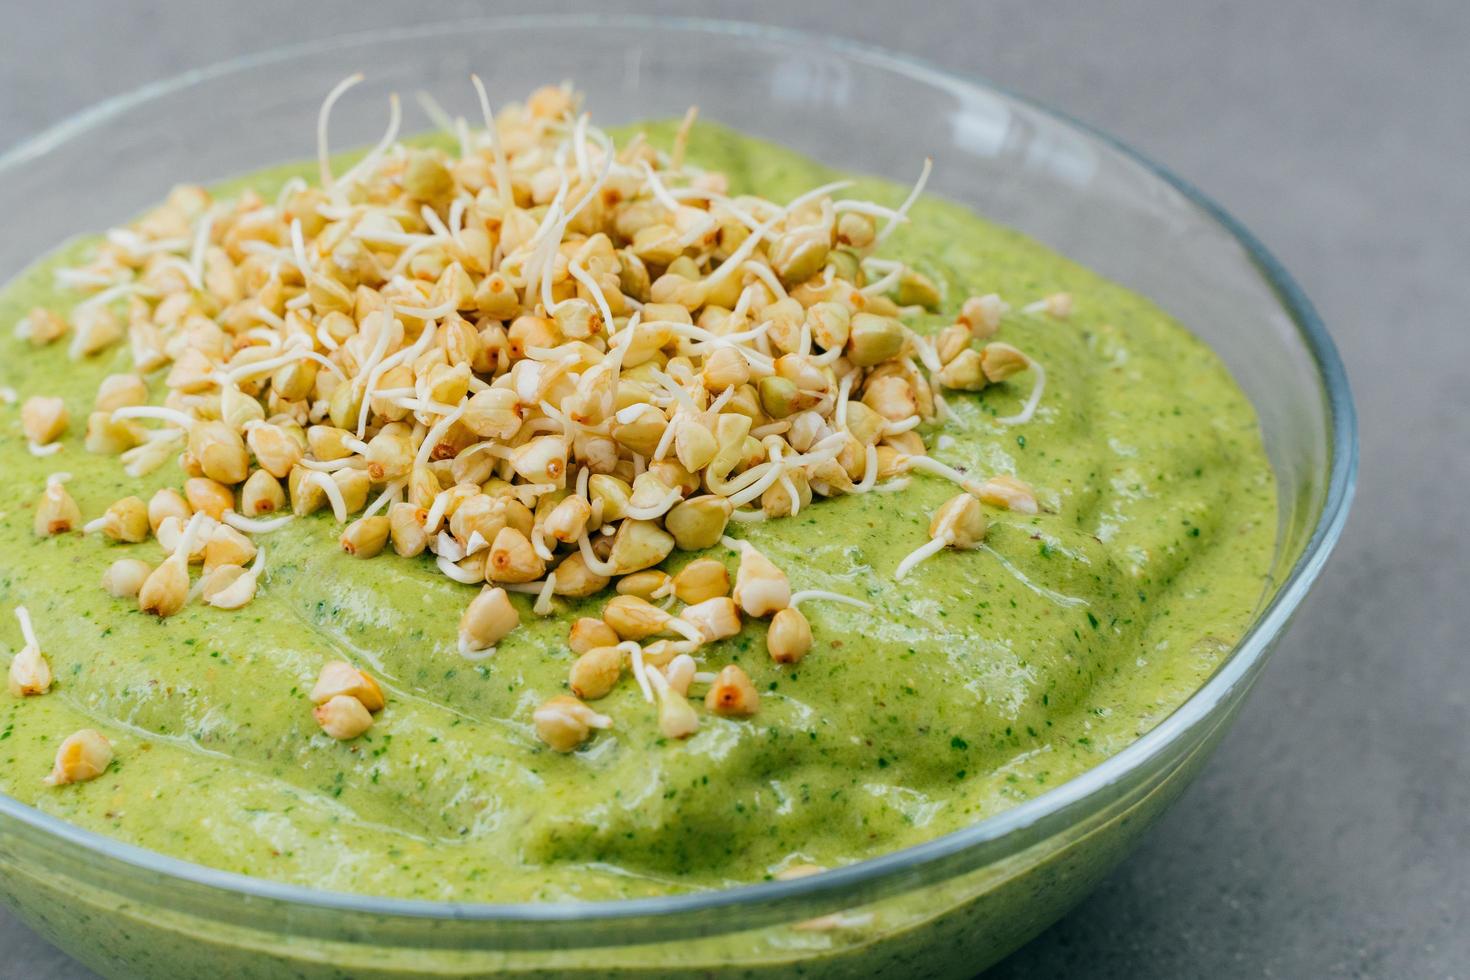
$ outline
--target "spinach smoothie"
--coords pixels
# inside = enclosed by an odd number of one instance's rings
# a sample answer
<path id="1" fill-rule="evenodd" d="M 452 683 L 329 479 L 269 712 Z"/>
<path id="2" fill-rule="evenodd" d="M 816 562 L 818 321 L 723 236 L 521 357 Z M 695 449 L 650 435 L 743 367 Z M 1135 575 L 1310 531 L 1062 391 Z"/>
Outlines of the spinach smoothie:
<path id="1" fill-rule="evenodd" d="M 431 555 L 354 560 L 336 545 L 341 528 L 325 510 L 258 539 L 269 555 L 255 601 L 233 613 L 194 603 L 163 620 L 110 597 L 98 584 L 111 562 L 131 554 L 158 562 L 158 544 L 114 545 L 95 535 L 34 536 L 31 518 L 48 476 L 62 470 L 86 521 L 117 499 L 181 482 L 173 463 L 134 480 L 113 457 L 86 453 L 80 433 L 101 378 L 133 369 L 126 343 L 80 361 L 5 335 L 0 341 L 0 386 L 65 399 L 73 424 L 55 456 L 28 453 L 17 404 L 0 406 L 0 648 L 21 649 L 11 607 L 27 607 L 56 680 L 46 697 L 0 697 L 0 791 L 81 827 L 203 865 L 326 890 L 463 902 L 601 900 L 718 888 L 772 878 L 798 865 L 841 866 L 946 834 L 1055 787 L 1129 744 L 1195 692 L 1233 646 L 1262 597 L 1276 533 L 1276 490 L 1251 407 L 1212 352 L 1151 303 L 1023 237 L 942 200 L 922 198 L 883 248 L 941 286 L 941 311 L 908 319 L 921 334 L 942 329 L 969 294 L 997 292 L 1013 304 L 997 335 L 1046 366 L 1041 408 L 1023 425 L 997 421 L 1020 410 L 1035 381 L 1026 373 L 976 393 L 946 392 L 950 418 L 928 438 L 934 458 L 966 473 L 1015 475 L 1036 489 L 1040 514 L 991 510 L 983 548 L 939 551 L 898 582 L 894 567 L 927 539 L 931 513 L 957 491 L 952 483 L 916 472 L 904 491 L 819 498 L 794 517 L 731 527 L 788 573 L 794 590 L 821 589 L 867 600 L 870 610 L 826 601 L 805 605 L 815 645 L 799 664 L 774 664 L 755 625 L 701 650 L 708 664 L 739 664 L 761 695 L 753 718 L 706 717 L 690 739 L 667 739 L 636 685 L 623 683 L 595 706 L 617 722 L 574 753 L 554 753 L 533 734 L 532 711 L 567 688 L 569 623 L 599 613 L 608 596 L 556 599 L 551 617 L 531 614 L 533 596 L 515 595 L 522 623 L 487 660 L 468 662 L 455 649 L 459 617 L 476 590 L 438 574 Z M 782 201 L 834 178 L 832 171 L 781 148 L 702 123 L 690 135 L 689 159 L 730 174 L 732 189 Z M 326 661 L 358 663 L 380 680 L 389 702 L 367 733 L 339 743 L 317 728 L 307 695 Z M 0 291 L 0 323 L 15 323 L 36 305 L 65 312 L 82 296 L 56 287 L 52 271 L 84 259 L 94 242 L 68 244 Z M 70 786 L 43 785 L 60 740 L 83 727 L 104 732 L 117 756 L 102 777 Z M 298 164 L 240 179 L 220 193 L 253 187 L 269 200 L 288 178 L 315 171 Z M 906 189 L 862 177 L 845 194 L 897 206 Z M 1022 305 L 1060 291 L 1072 296 L 1070 317 L 1021 312 Z M 710 556 L 735 568 L 739 556 L 721 545 L 699 554 L 675 552 L 663 569 Z M 668 146 L 673 125 L 645 127 L 653 144 Z"/>

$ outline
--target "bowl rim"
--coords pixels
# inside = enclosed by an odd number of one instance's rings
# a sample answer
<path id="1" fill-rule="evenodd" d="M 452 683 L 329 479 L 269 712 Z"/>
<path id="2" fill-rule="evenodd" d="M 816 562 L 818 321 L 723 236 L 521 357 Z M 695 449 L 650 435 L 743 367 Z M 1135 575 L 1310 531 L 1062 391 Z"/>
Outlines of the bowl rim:
<path id="1" fill-rule="evenodd" d="M 978 89 L 1002 96 L 1095 139 L 1172 188 L 1226 231 L 1241 247 L 1291 319 L 1322 381 L 1331 429 L 1330 463 L 1321 511 L 1307 543 L 1277 591 L 1210 679 L 1151 730 L 1091 769 L 1027 801 L 948 834 L 806 878 L 762 882 L 706 891 L 597 902 L 483 903 L 394 898 L 323 890 L 208 867 L 86 830 L 0 793 L 0 815 L 91 853 L 148 872 L 256 900 L 383 917 L 513 923 L 572 923 L 701 912 L 772 902 L 852 896 L 854 890 L 893 875 L 912 872 L 1025 829 L 1062 812 L 1145 768 L 1195 725 L 1206 721 L 1240 684 L 1249 682 L 1320 572 L 1341 535 L 1354 494 L 1358 462 L 1357 420 L 1346 373 L 1336 347 L 1312 304 L 1285 268 L 1241 222 L 1186 180 L 1115 137 L 1068 114 L 975 74 L 941 69 L 920 58 L 851 39 L 738 20 L 637 15 L 561 14 L 457 18 L 352 32 L 269 48 L 182 72 L 97 102 L 34 134 L 0 154 L 0 177 L 130 110 L 207 81 L 305 56 L 400 38 L 424 38 L 465 31 L 622 27 L 812 46 L 949 91 Z"/>

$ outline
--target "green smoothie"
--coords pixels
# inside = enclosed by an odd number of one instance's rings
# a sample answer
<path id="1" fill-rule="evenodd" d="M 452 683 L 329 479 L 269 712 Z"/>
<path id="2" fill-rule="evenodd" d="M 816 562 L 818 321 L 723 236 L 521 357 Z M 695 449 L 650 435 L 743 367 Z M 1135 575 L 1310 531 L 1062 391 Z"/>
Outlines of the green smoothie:
<path id="1" fill-rule="evenodd" d="M 553 617 L 532 616 L 529 596 L 515 596 L 524 624 L 486 661 L 471 663 L 456 653 L 457 620 L 475 590 L 438 574 L 430 557 L 353 560 L 335 545 L 340 528 L 326 511 L 259 538 L 270 554 L 257 599 L 234 614 L 196 604 L 163 621 L 101 590 L 102 571 L 123 555 L 159 560 L 158 544 L 110 545 L 95 535 L 32 536 L 32 511 L 49 474 L 62 470 L 86 520 L 120 497 L 180 484 L 172 462 L 143 480 L 126 477 L 116 457 L 87 454 L 80 433 L 100 378 L 132 367 L 125 345 L 78 364 L 60 344 L 38 350 L 6 333 L 0 341 L 0 383 L 20 394 L 63 396 L 74 420 L 60 453 L 40 459 L 27 452 L 17 405 L 0 406 L 0 648 L 21 648 L 11 607 L 28 607 L 57 682 L 46 697 L 0 697 L 0 791 L 82 827 L 203 865 L 322 889 L 423 899 L 503 902 L 610 899 L 716 888 L 767 879 L 796 864 L 840 866 L 946 834 L 1049 790 L 1120 750 L 1176 708 L 1211 674 L 1245 627 L 1264 591 L 1276 533 L 1276 490 L 1251 407 L 1213 353 L 1155 306 L 1021 236 L 942 200 L 923 198 L 883 250 L 941 283 L 945 310 L 913 321 L 919 331 L 937 331 L 970 293 L 997 292 L 1017 306 L 1062 290 L 1074 297 L 1069 319 L 1010 312 L 998 334 L 1046 365 L 1048 381 L 1039 412 L 1025 425 L 1002 425 L 1030 392 L 1030 374 L 974 394 L 954 392 L 935 458 L 967 472 L 1017 475 L 1037 489 L 1040 515 L 993 511 L 984 549 L 941 552 L 895 582 L 894 566 L 927 538 L 930 513 L 956 491 L 952 483 L 916 473 L 906 491 L 821 499 L 794 518 L 732 527 L 787 571 L 794 589 L 824 589 L 868 600 L 871 610 L 815 601 L 806 607 L 816 645 L 800 664 L 775 665 L 764 650 L 762 624 L 703 650 L 707 663 L 743 666 L 761 693 L 761 712 L 746 720 L 709 716 L 687 741 L 665 740 L 636 685 L 622 684 L 597 706 L 617 723 L 572 754 L 553 753 L 531 733 L 531 711 L 567 687 L 569 622 L 599 611 L 607 597 L 556 601 Z M 690 159 L 731 174 L 733 188 L 783 200 L 834 177 L 825 167 L 780 148 L 702 123 L 692 132 Z M 381 679 L 389 705 L 365 736 L 336 743 L 314 724 L 307 694 L 324 662 L 345 658 Z M 64 312 L 82 296 L 56 290 L 51 270 L 84 259 L 91 243 L 78 241 L 42 261 L 0 292 L 0 323 L 14 323 L 36 304 Z M 103 731 L 117 750 L 111 769 L 90 783 L 43 786 L 60 739 L 85 726 Z M 297 165 L 240 180 L 270 198 L 286 178 L 313 169 Z M 863 178 L 848 194 L 896 205 L 905 189 Z M 648 126 L 652 141 L 667 146 L 671 126 Z M 706 553 L 735 567 L 736 555 L 718 547 Z M 665 570 L 698 556 L 676 553 Z"/>

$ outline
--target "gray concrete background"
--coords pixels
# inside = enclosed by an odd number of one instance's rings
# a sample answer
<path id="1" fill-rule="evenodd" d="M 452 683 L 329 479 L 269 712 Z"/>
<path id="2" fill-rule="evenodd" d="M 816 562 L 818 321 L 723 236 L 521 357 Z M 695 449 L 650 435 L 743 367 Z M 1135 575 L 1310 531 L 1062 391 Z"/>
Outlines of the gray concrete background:
<path id="1" fill-rule="evenodd" d="M 852 2 L 439 3 L 432 16 L 586 9 L 702 14 L 760 20 L 837 33 L 919 55 L 951 69 L 982 74 L 1110 130 L 1206 190 L 1260 235 L 1313 296 L 1348 362 L 1362 420 L 1363 468 L 1358 502 L 1343 544 L 1218 755 L 1134 857 L 1074 913 L 996 970 L 996 976 L 1356 976 L 1449 977 L 1470 975 L 1470 691 L 1463 615 L 1470 560 L 1464 529 L 1470 470 L 1470 230 L 1470 5 L 1460 0 L 1193 3 L 1161 0 L 1051 4 L 1024 2 L 860 5 Z M 46 4 L 0 3 L 0 146 L 8 145 L 107 95 L 226 57 L 298 40 L 425 16 L 425 4 L 371 6 L 358 0 L 266 0 L 211 6 L 73 0 Z M 0 975 L 41 979 L 90 976 L 0 911 Z"/>

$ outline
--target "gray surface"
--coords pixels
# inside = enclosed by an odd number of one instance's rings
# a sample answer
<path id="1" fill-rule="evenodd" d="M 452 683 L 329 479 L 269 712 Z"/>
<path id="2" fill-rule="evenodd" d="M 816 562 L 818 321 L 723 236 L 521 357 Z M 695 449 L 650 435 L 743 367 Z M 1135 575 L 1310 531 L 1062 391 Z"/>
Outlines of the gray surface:
<path id="1" fill-rule="evenodd" d="M 1126 139 L 1213 194 L 1267 242 L 1314 297 L 1348 361 L 1364 426 L 1360 497 L 1344 543 L 1215 760 L 1134 857 L 1079 909 L 996 971 L 1002 977 L 1086 972 L 1096 976 L 1461 976 L 1470 972 L 1470 688 L 1461 613 L 1470 558 L 1463 527 L 1470 474 L 1470 288 L 1470 185 L 1465 178 L 1470 155 L 1470 4 L 1455 2 L 1288 4 L 1273 0 L 1188 5 L 1175 0 L 1080 3 L 1068 14 L 1049 4 L 890 4 L 868 16 L 848 2 L 704 3 L 700 11 L 842 33 L 920 55 L 950 68 L 977 72 L 1067 110 Z M 200 64 L 294 40 L 400 21 L 423 6 L 265 0 L 200 9 L 76 0 L 9 16 L 0 46 L 0 145 L 7 145 L 104 96 Z M 0 976 L 64 979 L 89 975 L 0 912 Z M 484 12 L 487 6 L 461 2 L 436 5 L 441 16 Z M 496 4 L 494 10 L 562 10 L 579 4 Z M 677 13 L 690 5 L 659 2 L 638 9 Z M 605 2 L 582 9 L 622 9 L 629 4 Z"/>

